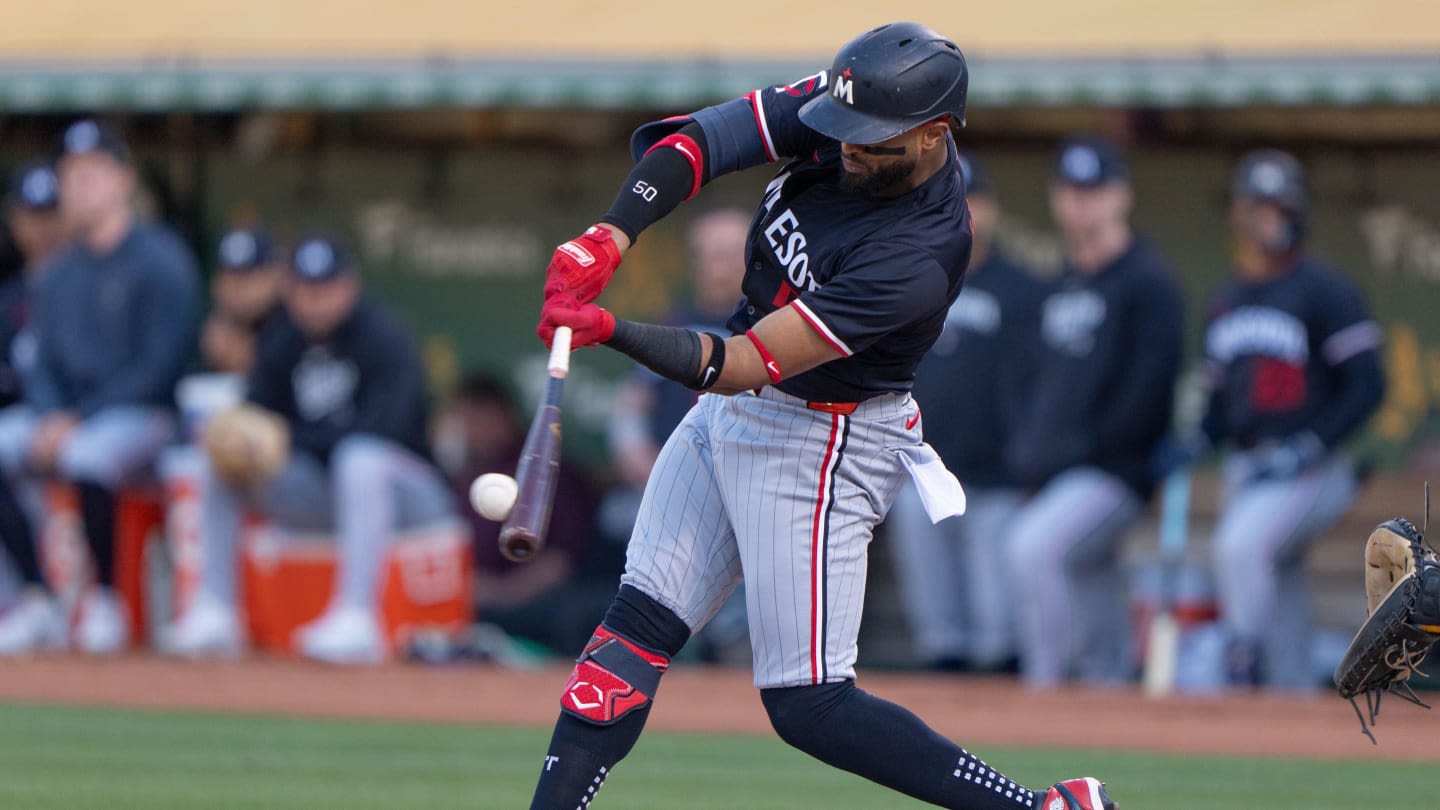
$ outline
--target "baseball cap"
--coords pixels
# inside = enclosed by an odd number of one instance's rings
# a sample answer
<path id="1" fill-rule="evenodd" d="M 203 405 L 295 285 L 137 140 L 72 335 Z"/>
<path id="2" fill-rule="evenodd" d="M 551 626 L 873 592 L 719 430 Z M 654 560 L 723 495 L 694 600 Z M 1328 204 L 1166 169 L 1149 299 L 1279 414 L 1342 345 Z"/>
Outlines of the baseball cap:
<path id="1" fill-rule="evenodd" d="M 983 166 L 973 155 L 965 151 L 960 151 L 958 155 L 960 168 L 963 178 L 967 195 L 992 194 L 993 190 Z"/>
<path id="2" fill-rule="evenodd" d="M 83 119 L 70 125 L 63 133 L 59 147 L 60 157 L 97 152 L 105 153 L 120 163 L 129 163 L 131 155 L 128 146 L 116 129 L 92 119 Z"/>
<path id="3" fill-rule="evenodd" d="M 217 266 L 219 270 L 241 272 L 253 270 L 268 265 L 272 260 L 272 246 L 268 237 L 263 229 L 252 227 L 240 227 L 228 231 L 220 240 L 217 247 Z"/>
<path id="4" fill-rule="evenodd" d="M 1113 142 L 1099 135 L 1076 135 L 1065 138 L 1057 152 L 1053 176 L 1056 182 L 1083 188 L 1093 188 L 1112 182 L 1128 182 L 1130 178 L 1129 170 L 1122 152 Z"/>
<path id="5" fill-rule="evenodd" d="M 335 239 L 325 236 L 310 236 L 300 240 L 296 245 L 292 254 L 291 271 L 298 279 L 308 282 L 321 282 L 328 281 L 353 271 L 353 266 L 343 246 Z"/>
<path id="6" fill-rule="evenodd" d="M 58 181 L 54 172 L 48 163 L 33 163 L 22 167 L 12 174 L 8 200 L 17 208 L 33 211 L 54 211 L 58 205 Z"/>

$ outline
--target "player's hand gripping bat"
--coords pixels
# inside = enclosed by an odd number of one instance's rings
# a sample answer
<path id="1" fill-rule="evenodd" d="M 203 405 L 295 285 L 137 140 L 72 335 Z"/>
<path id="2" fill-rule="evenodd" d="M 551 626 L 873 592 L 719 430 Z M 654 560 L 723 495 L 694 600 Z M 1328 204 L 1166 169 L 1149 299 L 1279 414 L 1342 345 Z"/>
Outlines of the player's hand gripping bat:
<path id="1" fill-rule="evenodd" d="M 552 508 L 560 458 L 561 430 L 561 400 L 564 381 L 568 373 L 572 330 L 562 325 L 556 329 L 547 366 L 547 381 L 543 397 L 535 413 L 525 441 L 516 474 L 518 493 L 514 508 L 502 526 L 499 536 L 500 552 L 509 560 L 520 562 L 530 559 L 543 546 Z"/>

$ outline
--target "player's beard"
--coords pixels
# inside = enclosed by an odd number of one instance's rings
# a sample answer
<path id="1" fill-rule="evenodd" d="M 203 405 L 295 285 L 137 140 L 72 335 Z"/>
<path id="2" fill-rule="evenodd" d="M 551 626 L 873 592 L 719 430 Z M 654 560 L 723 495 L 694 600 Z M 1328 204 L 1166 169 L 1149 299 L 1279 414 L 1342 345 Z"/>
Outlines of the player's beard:
<path id="1" fill-rule="evenodd" d="M 865 197 L 877 197 L 901 182 L 912 174 L 918 162 L 918 157 L 902 157 L 872 170 L 863 175 L 844 169 L 839 185 L 841 189 Z"/>

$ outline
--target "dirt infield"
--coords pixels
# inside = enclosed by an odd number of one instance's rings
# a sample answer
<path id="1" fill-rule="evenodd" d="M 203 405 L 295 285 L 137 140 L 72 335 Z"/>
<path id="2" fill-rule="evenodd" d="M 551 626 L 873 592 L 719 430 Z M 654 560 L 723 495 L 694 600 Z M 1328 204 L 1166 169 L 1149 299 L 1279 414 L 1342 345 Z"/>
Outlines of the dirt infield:
<path id="1" fill-rule="evenodd" d="M 943 733 L 968 745 L 1054 746 L 1254 756 L 1440 761 L 1440 714 L 1388 700 L 1378 730 L 1378 747 L 1363 737 L 1348 705 L 1333 695 L 1294 697 L 1264 695 L 1146 700 L 1129 690 L 1032 693 L 1006 680 L 861 673 L 862 686 L 913 709 Z M 254 659 L 231 663 L 179 663 L 139 655 L 103 660 L 60 656 L 0 662 L 0 700 L 228 712 L 429 721 L 450 723 L 547 726 L 553 722 L 557 692 L 566 675 L 565 669 L 509 670 L 491 667 L 426 668 L 409 666 L 343 669 L 276 659 Z M 677 731 L 769 733 L 769 726 L 746 671 L 679 667 L 667 675 L 649 727 Z"/>

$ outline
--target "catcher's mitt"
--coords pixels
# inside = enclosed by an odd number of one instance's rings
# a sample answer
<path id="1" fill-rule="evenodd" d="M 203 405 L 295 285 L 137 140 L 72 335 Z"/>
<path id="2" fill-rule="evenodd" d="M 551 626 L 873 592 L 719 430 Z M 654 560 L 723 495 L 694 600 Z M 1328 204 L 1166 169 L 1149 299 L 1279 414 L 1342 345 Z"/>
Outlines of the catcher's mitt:
<path id="1" fill-rule="evenodd" d="M 219 413 L 207 423 L 203 436 L 203 445 L 215 474 L 222 480 L 235 486 L 250 486 L 266 480 L 284 465 L 289 453 L 289 427 L 279 415 L 258 406 L 246 404 Z"/>
<path id="2" fill-rule="evenodd" d="M 1363 732 L 1375 743 L 1370 727 L 1376 720 L 1382 697 L 1387 691 L 1428 709 L 1406 682 L 1440 637 L 1440 563 L 1434 551 L 1425 545 L 1423 534 L 1405 519 L 1397 518 L 1382 523 L 1371 533 L 1366 546 L 1366 586 L 1369 617 L 1352 641 L 1333 677 L 1339 694 L 1350 701 L 1361 722 Z M 1356 699 L 1364 697 L 1369 715 L 1362 713 Z"/>

